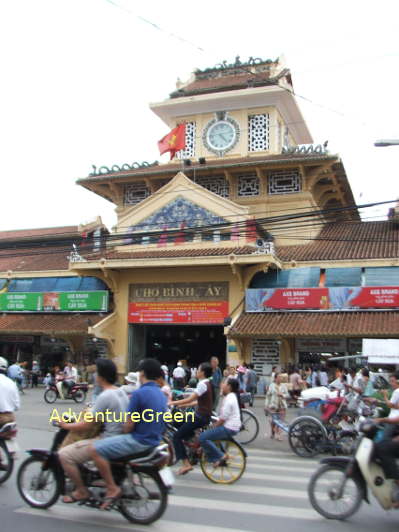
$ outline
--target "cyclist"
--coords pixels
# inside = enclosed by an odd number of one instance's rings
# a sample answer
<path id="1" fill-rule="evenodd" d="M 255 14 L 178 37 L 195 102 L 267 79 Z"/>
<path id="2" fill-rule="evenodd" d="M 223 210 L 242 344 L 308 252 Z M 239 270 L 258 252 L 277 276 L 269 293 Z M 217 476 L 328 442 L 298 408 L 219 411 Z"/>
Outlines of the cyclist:
<path id="1" fill-rule="evenodd" d="M 197 403 L 194 420 L 182 422 L 174 436 L 173 440 L 177 461 L 182 460 L 184 465 L 178 471 L 177 475 L 184 475 L 193 469 L 187 457 L 185 446 L 183 441 L 189 439 L 193 436 L 196 429 L 206 426 L 210 421 L 212 413 L 213 401 L 213 390 L 209 379 L 212 375 L 213 369 L 209 363 L 202 363 L 197 370 L 197 377 L 199 381 L 195 390 L 190 396 L 184 399 L 170 402 L 171 406 L 187 406 Z"/>
<path id="2" fill-rule="evenodd" d="M 227 458 L 213 442 L 216 440 L 224 440 L 229 439 L 240 431 L 241 425 L 240 400 L 239 393 L 239 384 L 238 379 L 230 378 L 222 384 L 222 393 L 224 397 L 222 404 L 218 421 L 214 424 L 213 428 L 207 430 L 201 433 L 199 439 L 200 443 L 206 454 L 209 462 L 213 463 L 215 467 L 219 467 Z"/>

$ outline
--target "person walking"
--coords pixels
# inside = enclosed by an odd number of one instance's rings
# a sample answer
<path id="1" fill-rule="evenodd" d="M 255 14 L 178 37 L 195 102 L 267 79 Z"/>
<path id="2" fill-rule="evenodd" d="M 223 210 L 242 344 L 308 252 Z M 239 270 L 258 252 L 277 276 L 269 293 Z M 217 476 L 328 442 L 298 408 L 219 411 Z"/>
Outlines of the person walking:
<path id="1" fill-rule="evenodd" d="M 174 388 L 178 390 L 182 390 L 184 388 L 185 384 L 185 371 L 183 367 L 183 365 L 181 361 L 179 361 L 176 367 L 173 371 L 173 384 Z"/>
<path id="2" fill-rule="evenodd" d="M 251 362 L 248 366 L 248 367 L 246 375 L 246 391 L 250 394 L 251 398 L 250 403 L 249 403 L 251 407 L 253 406 L 255 394 L 257 389 L 257 375 L 254 368 L 254 366 Z"/>
<path id="3" fill-rule="evenodd" d="M 9 366 L 7 374 L 9 378 L 15 382 L 20 393 L 24 394 L 23 387 L 23 371 L 21 367 L 21 363 L 16 362 Z"/>
<path id="4" fill-rule="evenodd" d="M 210 361 L 212 369 L 212 377 L 211 382 L 213 389 L 213 410 L 217 409 L 220 397 L 221 382 L 223 377 L 221 370 L 219 366 L 219 359 L 215 356 L 213 356 Z"/>
<path id="5" fill-rule="evenodd" d="M 37 361 L 34 360 L 32 363 L 31 378 L 31 387 L 33 388 L 38 386 L 38 381 L 40 374 L 40 367 Z"/>
<path id="6" fill-rule="evenodd" d="M 269 386 L 266 394 L 265 403 L 265 415 L 271 415 L 270 425 L 271 429 L 270 437 L 282 442 L 281 432 L 280 428 L 275 425 L 274 418 L 276 416 L 283 420 L 285 416 L 287 408 L 287 399 L 289 395 L 288 389 L 286 384 L 282 382 L 281 374 L 277 373 L 276 372 L 274 380 Z"/>

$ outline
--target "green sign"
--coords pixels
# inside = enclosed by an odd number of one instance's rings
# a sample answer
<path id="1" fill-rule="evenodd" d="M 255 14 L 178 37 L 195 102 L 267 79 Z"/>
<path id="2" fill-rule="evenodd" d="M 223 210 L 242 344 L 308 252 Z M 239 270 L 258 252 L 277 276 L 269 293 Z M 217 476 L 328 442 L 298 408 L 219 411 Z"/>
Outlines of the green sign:
<path id="1" fill-rule="evenodd" d="M 91 291 L 89 292 L 79 291 L 77 292 L 44 292 L 24 293 L 20 292 L 4 293 L 0 294 L 0 312 L 68 312 L 100 311 L 104 312 L 108 311 L 108 291 Z"/>

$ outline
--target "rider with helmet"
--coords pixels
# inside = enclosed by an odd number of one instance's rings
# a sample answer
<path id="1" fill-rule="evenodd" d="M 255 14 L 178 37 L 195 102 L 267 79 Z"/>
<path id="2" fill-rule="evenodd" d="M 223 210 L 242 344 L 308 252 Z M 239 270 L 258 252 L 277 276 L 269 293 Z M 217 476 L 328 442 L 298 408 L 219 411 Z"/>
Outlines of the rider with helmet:
<path id="1" fill-rule="evenodd" d="M 20 398 L 17 386 L 13 380 L 6 376 L 8 367 L 8 361 L 4 358 L 0 356 L 0 427 L 7 423 L 14 422 L 15 418 L 14 412 L 20 408 Z"/>

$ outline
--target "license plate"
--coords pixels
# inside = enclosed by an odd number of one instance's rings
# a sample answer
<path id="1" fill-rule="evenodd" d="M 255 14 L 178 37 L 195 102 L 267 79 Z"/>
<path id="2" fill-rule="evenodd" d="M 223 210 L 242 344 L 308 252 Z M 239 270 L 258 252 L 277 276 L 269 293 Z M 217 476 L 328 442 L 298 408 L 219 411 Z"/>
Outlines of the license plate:
<path id="1" fill-rule="evenodd" d="M 167 467 L 160 470 L 160 475 L 163 482 L 166 487 L 171 486 L 175 483 L 175 478 L 173 473 L 169 467 Z"/>
<path id="2" fill-rule="evenodd" d="M 18 452 L 19 452 L 20 448 L 16 440 L 6 440 L 6 445 L 9 452 L 15 454 Z"/>

